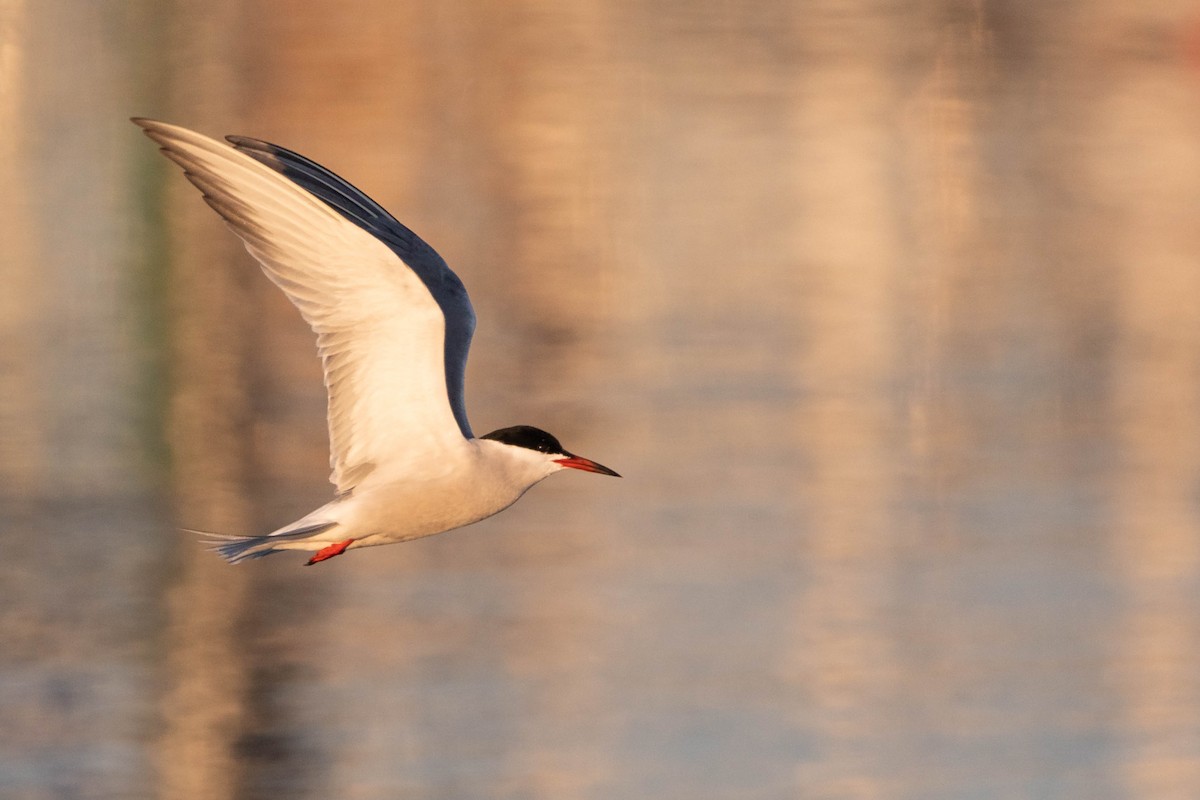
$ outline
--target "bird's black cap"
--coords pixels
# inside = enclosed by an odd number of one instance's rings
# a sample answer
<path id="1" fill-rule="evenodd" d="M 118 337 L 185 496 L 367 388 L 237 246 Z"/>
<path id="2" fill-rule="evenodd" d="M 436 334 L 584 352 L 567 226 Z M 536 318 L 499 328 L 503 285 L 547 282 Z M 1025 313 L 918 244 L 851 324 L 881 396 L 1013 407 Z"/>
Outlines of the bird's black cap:
<path id="1" fill-rule="evenodd" d="M 489 433 L 481 438 L 494 440 L 505 444 L 524 448 L 550 455 L 563 456 L 554 460 L 563 467 L 617 477 L 621 476 L 611 469 L 589 459 L 578 456 L 566 450 L 554 436 L 540 429 L 530 426 L 514 426 Z"/>
<path id="2" fill-rule="evenodd" d="M 494 440 L 501 443 L 533 450 L 544 453 L 569 455 L 555 437 L 547 432 L 532 426 L 520 425 L 493 431 L 480 438 Z"/>

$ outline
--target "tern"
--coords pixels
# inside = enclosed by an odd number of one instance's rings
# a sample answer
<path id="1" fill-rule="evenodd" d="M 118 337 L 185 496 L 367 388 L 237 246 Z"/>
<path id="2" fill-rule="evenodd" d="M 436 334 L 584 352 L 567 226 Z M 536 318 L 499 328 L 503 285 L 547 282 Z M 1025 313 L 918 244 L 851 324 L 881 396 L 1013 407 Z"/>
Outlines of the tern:
<path id="1" fill-rule="evenodd" d="M 464 402 L 465 367 L 476 319 L 464 285 L 436 251 L 364 193 L 328 169 L 290 150 L 256 139 L 229 135 L 227 144 L 182 127 L 143 118 L 132 119 L 184 173 L 315 331 L 328 397 L 328 426 L 333 500 L 292 523 L 262 536 L 215 536 L 222 541 L 213 548 L 231 564 L 285 550 L 316 551 L 306 564 L 318 563 L 353 549 L 402 542 L 459 528 L 501 512 L 547 476 L 566 468 L 619 477 L 612 469 L 567 451 L 553 435 L 531 426 L 511 426 L 476 438 L 470 428 Z"/>

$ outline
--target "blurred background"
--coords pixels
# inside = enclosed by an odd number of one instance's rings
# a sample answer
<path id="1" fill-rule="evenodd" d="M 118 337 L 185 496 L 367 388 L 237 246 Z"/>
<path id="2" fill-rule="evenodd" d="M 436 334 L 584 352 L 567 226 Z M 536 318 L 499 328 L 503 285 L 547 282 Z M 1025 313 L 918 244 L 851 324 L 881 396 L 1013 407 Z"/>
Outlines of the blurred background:
<path id="1" fill-rule="evenodd" d="M 1195 798 L 1200 791 L 1200 8 L 1183 0 L 983 0 L 609 1 L 0 0 L 0 745 L 0 796 L 41 798 Z M 555 476 L 499 517 L 449 535 L 356 553 L 309 570 L 289 554 L 230 568 L 178 527 L 260 534 L 329 499 L 322 382 L 310 332 L 196 193 L 126 118 L 159 116 L 213 135 L 244 133 L 294 148 L 348 177 L 437 247 L 469 286 L 480 319 L 467 385 L 475 430 L 534 423 L 627 477 Z"/>

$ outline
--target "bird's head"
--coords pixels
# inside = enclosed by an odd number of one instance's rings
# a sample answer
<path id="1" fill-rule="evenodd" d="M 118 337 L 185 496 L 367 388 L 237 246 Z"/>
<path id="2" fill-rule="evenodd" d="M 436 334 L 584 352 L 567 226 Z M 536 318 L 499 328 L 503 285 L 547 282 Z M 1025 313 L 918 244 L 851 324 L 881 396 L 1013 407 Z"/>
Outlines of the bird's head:
<path id="1" fill-rule="evenodd" d="M 545 467 L 545 476 L 559 470 L 570 468 L 605 475 L 620 477 L 618 473 L 596 462 L 569 452 L 561 444 L 553 435 L 534 427 L 521 425 L 502 429 L 489 433 L 481 438 L 519 449 L 514 454 L 520 458 Z"/>

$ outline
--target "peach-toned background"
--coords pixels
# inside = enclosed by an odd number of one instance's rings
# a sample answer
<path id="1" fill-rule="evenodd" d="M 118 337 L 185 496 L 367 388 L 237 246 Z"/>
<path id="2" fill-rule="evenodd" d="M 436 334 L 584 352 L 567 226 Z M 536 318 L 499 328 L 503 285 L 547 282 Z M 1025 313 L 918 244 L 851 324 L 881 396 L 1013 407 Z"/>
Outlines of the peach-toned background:
<path id="1" fill-rule="evenodd" d="M 297 0 L 0 0 L 0 796 L 18 798 L 730 798 L 1196 798 L 1200 777 L 1200 10 L 1180 0 L 729 2 L 301 2 Z M 536 423 L 627 478 L 555 477 L 498 518 L 446 536 L 353 554 L 310 570 L 289 555 L 229 568 L 176 527 L 259 533 L 295 518 L 327 499 L 324 400 L 310 333 L 193 191 L 125 118 L 156 115 L 209 133 L 257 135 L 307 154 L 355 182 L 436 246 L 470 287 L 480 321 L 467 383 L 475 430 Z"/>

